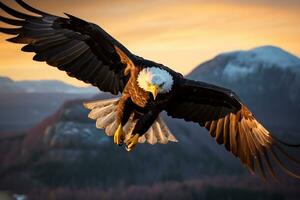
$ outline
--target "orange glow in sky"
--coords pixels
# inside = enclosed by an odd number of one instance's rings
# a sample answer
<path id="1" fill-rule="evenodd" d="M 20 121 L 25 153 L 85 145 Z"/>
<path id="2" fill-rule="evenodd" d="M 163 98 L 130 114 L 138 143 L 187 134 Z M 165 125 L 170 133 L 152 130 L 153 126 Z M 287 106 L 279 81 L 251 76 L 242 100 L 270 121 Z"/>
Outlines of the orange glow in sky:
<path id="1" fill-rule="evenodd" d="M 211 1 L 197 0 L 159 0 L 150 1 L 138 0 L 118 0 L 114 1 L 104 0 L 62 0 L 58 1 L 54 0 L 49 1 L 27 0 L 31 5 L 47 12 L 62 16 L 65 12 L 98 24 L 135 54 L 164 64 L 177 71 L 186 74 L 199 64 L 223 52 L 243 49 L 244 50 L 263 45 L 273 45 L 278 46 L 298 56 L 300 55 L 300 2 L 291 0 L 285 1 L 276 0 L 272 1 L 264 0 L 240 0 Z M 12 44 L 4 41 L 11 36 L 0 34 L 0 76 L 8 76 L 16 80 L 58 79 L 79 86 L 84 86 L 81 82 L 69 77 L 63 72 L 42 63 L 32 61 L 33 54 L 24 53 L 20 51 L 21 45 Z M 0 0 L 21 10 L 12 0 Z M 8 16 L 1 11 L 1 15 Z"/>

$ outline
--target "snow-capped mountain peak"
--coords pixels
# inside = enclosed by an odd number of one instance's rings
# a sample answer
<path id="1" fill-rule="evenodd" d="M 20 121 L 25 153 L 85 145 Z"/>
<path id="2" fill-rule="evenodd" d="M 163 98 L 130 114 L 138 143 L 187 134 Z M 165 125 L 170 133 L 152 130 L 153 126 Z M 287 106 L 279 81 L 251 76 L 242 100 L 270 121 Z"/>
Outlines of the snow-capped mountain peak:
<path id="1" fill-rule="evenodd" d="M 244 51 L 240 52 L 240 59 L 248 59 L 246 58 L 250 56 L 250 61 L 255 60 L 268 63 L 270 64 L 277 65 L 280 67 L 286 67 L 294 65 L 300 64 L 300 59 L 278 47 L 272 46 L 262 46 L 253 49 L 249 51 Z"/>
<path id="2" fill-rule="evenodd" d="M 278 47 L 272 46 L 262 46 L 246 51 L 238 51 L 222 54 L 218 57 L 230 57 L 224 69 L 224 74 L 233 77 L 237 75 L 246 75 L 255 71 L 259 68 L 266 68 L 275 67 L 283 69 L 288 69 L 292 71 L 300 72 L 300 59 L 297 57 L 289 53 Z"/>
<path id="3" fill-rule="evenodd" d="M 187 77 L 198 80 L 207 80 L 202 74 L 206 74 L 206 76 L 216 76 L 220 79 L 225 78 L 235 79 L 244 77 L 248 75 L 253 74 L 260 70 L 267 69 L 265 70 L 275 69 L 289 71 L 300 77 L 300 59 L 296 56 L 278 47 L 272 46 L 261 46 L 253 49 L 240 51 L 234 51 L 221 54 L 210 60 L 200 65 L 193 70 Z"/>

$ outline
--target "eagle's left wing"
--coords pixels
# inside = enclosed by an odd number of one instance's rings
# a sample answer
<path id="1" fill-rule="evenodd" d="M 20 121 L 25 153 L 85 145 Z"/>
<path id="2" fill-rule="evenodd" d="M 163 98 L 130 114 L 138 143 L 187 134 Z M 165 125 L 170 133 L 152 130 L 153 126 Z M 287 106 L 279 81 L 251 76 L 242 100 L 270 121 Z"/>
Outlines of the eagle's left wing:
<path id="1" fill-rule="evenodd" d="M 11 8 L 0 2 L 0 8 L 17 19 L 0 16 L 0 21 L 16 27 L 14 28 L 0 28 L 0 32 L 17 36 L 7 40 L 15 43 L 26 44 L 21 51 L 30 52 L 35 52 L 36 54 L 33 59 L 37 61 L 44 61 L 48 64 L 61 70 L 66 71 L 68 75 L 98 87 L 101 91 L 109 92 L 116 94 L 122 92 L 130 76 L 129 72 L 130 68 L 134 67 L 136 56 L 132 54 L 121 44 L 100 27 L 96 25 L 70 15 L 66 18 L 52 15 L 36 9 L 30 6 L 21 0 L 14 0 L 20 5 L 28 11 L 35 15 L 34 16 L 19 12 Z"/>
<path id="2" fill-rule="evenodd" d="M 300 177 L 292 172 L 283 165 L 276 152 L 278 150 L 287 156 L 291 161 L 300 162 L 287 154 L 285 150 L 280 145 L 281 142 L 269 133 L 255 118 L 245 105 L 243 105 L 237 96 L 231 91 L 227 89 L 209 84 L 201 82 L 184 79 L 175 92 L 175 97 L 167 108 L 167 114 L 173 117 L 195 122 L 206 128 L 212 137 L 215 137 L 218 144 L 224 144 L 226 149 L 234 154 L 245 165 L 253 172 L 259 170 L 260 174 L 264 177 L 266 176 L 266 168 L 272 177 L 276 178 L 268 155 L 271 154 L 273 158 L 282 169 L 288 174 L 295 177 L 300 178 Z"/>

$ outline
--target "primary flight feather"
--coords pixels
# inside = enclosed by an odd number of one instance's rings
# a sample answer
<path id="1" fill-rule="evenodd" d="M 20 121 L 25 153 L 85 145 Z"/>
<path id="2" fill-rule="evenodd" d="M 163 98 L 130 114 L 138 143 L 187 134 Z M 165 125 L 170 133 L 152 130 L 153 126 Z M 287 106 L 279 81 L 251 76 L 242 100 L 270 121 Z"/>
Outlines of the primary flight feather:
<path id="1" fill-rule="evenodd" d="M 111 93 L 115 95 L 121 93 L 120 98 L 101 101 L 88 102 L 84 105 L 92 110 L 88 117 L 96 120 L 96 127 L 105 129 L 106 134 L 114 137 L 114 142 L 119 145 L 125 144 L 126 150 L 131 151 L 137 143 L 147 142 L 151 144 L 160 143 L 164 144 L 170 141 L 177 142 L 176 138 L 169 130 L 159 115 L 162 111 L 166 111 L 169 116 L 194 122 L 206 128 L 212 137 L 215 137 L 218 144 L 224 144 L 225 148 L 239 158 L 244 165 L 254 172 L 258 170 L 264 178 L 267 171 L 272 177 L 276 178 L 269 155 L 288 174 L 300 179 L 300 177 L 289 170 L 282 162 L 276 152 L 280 152 L 293 162 L 300 162 L 290 156 L 280 145 L 288 145 L 276 139 L 259 123 L 248 109 L 231 90 L 202 82 L 186 79 L 180 74 L 163 65 L 137 56 L 132 53 L 100 27 L 68 14 L 66 18 L 55 16 L 33 8 L 21 0 L 16 0 L 16 2 L 34 15 L 30 15 L 15 10 L 0 2 L 0 6 L 3 10 L 14 18 L 0 16 L 0 21 L 17 27 L 13 28 L 0 28 L 1 32 L 17 36 L 7 40 L 14 43 L 26 44 L 21 51 L 37 53 L 32 59 L 39 61 L 44 61 L 48 64 L 66 72 L 70 76 L 91 84 L 97 87 L 102 91 Z"/>

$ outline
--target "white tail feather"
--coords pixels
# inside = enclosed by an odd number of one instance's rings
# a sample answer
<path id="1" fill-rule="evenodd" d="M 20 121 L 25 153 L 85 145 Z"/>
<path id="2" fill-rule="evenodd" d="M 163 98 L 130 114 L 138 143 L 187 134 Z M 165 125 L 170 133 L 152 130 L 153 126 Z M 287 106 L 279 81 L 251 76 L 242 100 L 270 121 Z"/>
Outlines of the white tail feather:
<path id="1" fill-rule="evenodd" d="M 116 107 L 118 103 L 119 99 L 117 98 L 113 98 L 115 99 L 100 100 L 84 103 L 84 106 L 91 111 L 88 116 L 88 117 L 96 121 L 96 127 L 100 129 L 104 129 L 105 133 L 109 136 L 113 136 L 118 126 L 116 119 Z M 144 135 L 139 138 L 139 143 L 143 143 L 147 142 L 153 145 L 157 143 L 165 144 L 169 142 L 167 141 L 177 142 L 177 139 L 175 137 L 170 131 L 160 116 L 156 120 L 153 124 Z M 123 130 L 126 134 L 125 141 L 129 139 L 137 121 L 137 119 L 133 119 L 133 114 L 123 128 Z"/>
<path id="2" fill-rule="evenodd" d="M 153 123 L 153 124 L 148 130 L 145 134 L 145 136 L 147 140 L 149 143 L 149 144 L 153 145 L 157 143 L 157 138 L 156 138 L 154 133 L 153 126 L 155 123 Z"/>
<path id="3" fill-rule="evenodd" d="M 165 144 L 168 142 L 168 141 L 167 137 L 165 137 L 163 130 L 158 122 L 156 122 L 155 125 L 156 125 L 158 130 L 161 130 L 154 133 L 156 133 L 156 137 L 157 137 L 160 143 Z"/>

